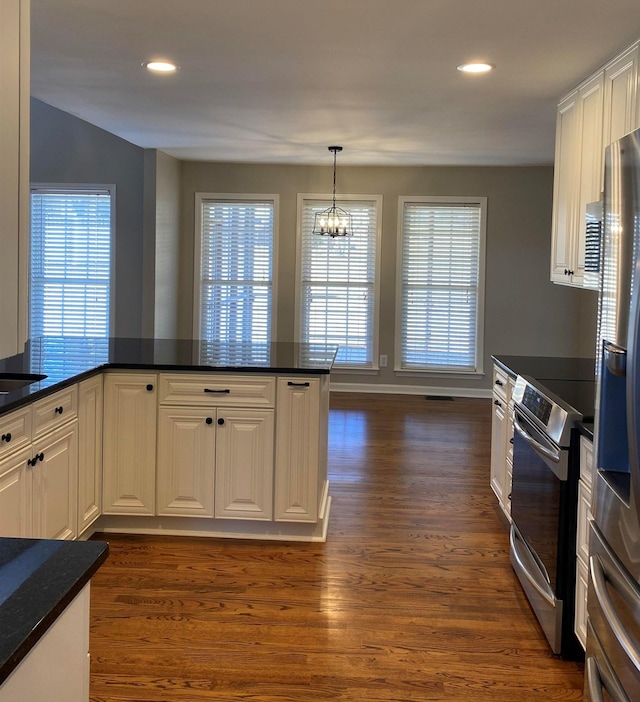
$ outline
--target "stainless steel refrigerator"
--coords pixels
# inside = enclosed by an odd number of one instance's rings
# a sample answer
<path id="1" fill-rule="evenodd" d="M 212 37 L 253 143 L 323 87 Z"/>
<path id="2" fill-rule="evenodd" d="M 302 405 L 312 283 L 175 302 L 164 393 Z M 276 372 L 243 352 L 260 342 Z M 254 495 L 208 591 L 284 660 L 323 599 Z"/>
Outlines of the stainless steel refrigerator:
<path id="1" fill-rule="evenodd" d="M 590 537 L 587 652 L 585 664 L 585 698 L 593 701 L 633 702 L 640 699 L 640 492 L 640 129 L 624 137 L 606 149 L 602 247 L 598 320 L 597 379 L 594 449 L 597 471 Z"/>

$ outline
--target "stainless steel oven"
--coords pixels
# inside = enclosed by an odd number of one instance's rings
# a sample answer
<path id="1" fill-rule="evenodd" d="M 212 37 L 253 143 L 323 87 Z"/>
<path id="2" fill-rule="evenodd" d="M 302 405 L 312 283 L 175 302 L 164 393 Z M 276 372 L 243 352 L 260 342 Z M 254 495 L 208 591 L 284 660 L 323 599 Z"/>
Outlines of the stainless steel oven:
<path id="1" fill-rule="evenodd" d="M 519 375 L 514 390 L 514 414 L 513 465 L 511 503 L 510 558 L 516 574 L 554 653 L 569 659 L 579 659 L 584 655 L 574 632 L 576 557 L 575 549 L 579 468 L 579 437 L 574 428 L 582 414 L 537 381 Z"/>

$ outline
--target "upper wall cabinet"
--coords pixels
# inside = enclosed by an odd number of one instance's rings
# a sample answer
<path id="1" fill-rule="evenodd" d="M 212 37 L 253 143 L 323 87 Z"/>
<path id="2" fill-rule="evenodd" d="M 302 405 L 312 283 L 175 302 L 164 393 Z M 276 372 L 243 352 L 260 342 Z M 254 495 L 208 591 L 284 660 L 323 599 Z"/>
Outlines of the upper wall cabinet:
<path id="1" fill-rule="evenodd" d="M 556 133 L 556 162 L 555 167 L 551 275 L 551 281 L 582 287 L 584 277 L 585 229 L 584 222 L 585 204 L 600 199 L 602 176 L 602 130 L 604 91 L 604 74 L 600 72 L 563 100 L 558 106 Z"/>
<path id="2" fill-rule="evenodd" d="M 29 0 L 0 0 L 0 261 L 0 358 L 18 353 L 26 337 L 26 308 L 28 277 L 26 252 L 28 248 L 29 146 Z"/>
<path id="3" fill-rule="evenodd" d="M 602 196 L 604 153 L 605 146 L 638 126 L 638 63 L 639 47 L 636 43 L 582 83 L 559 103 L 557 112 L 551 262 L 551 281 L 582 288 L 584 281 L 585 244 L 586 224 L 585 215 L 587 203 L 600 200 Z"/>

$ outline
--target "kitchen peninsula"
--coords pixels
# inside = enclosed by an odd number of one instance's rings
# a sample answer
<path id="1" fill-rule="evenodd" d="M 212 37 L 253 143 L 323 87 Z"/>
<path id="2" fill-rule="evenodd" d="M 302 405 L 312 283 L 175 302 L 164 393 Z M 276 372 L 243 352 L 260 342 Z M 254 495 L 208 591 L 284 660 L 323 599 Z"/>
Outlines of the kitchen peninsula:
<path id="1" fill-rule="evenodd" d="M 95 531 L 175 534 L 314 541 L 326 538 L 331 499 L 328 494 L 327 455 L 329 376 L 338 347 L 284 342 L 235 345 L 185 340 L 55 338 L 32 339 L 21 354 L 0 361 L 0 378 L 29 373 L 47 377 L 0 396 L 0 536 L 33 536 L 45 538 L 85 538 Z"/>

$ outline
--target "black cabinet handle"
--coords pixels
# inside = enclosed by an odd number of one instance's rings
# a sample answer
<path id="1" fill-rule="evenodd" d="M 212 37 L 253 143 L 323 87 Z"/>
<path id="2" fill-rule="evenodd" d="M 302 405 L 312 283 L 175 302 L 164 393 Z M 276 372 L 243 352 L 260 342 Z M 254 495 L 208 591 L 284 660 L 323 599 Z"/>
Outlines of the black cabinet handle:
<path id="1" fill-rule="evenodd" d="M 290 381 L 289 380 L 288 385 L 288 386 L 297 387 L 309 387 L 311 383 L 307 382 L 304 382 L 298 383 Z"/>
<path id="2" fill-rule="evenodd" d="M 503 384 L 503 383 L 500 379 L 496 379 L 495 384 L 495 385 L 502 386 Z"/>
<path id="3" fill-rule="evenodd" d="M 59 406 L 55 408 L 54 412 L 61 415 L 63 414 L 63 410 L 64 410 L 63 406 Z"/>
<path id="4" fill-rule="evenodd" d="M 44 459 L 44 453 L 40 453 L 35 455 L 32 459 L 28 459 L 27 464 L 31 466 L 35 466 L 36 465 L 38 461 L 43 461 Z"/>
<path id="5" fill-rule="evenodd" d="M 151 390 L 152 392 L 154 388 L 153 384 L 147 384 L 146 386 L 146 390 L 150 392 Z"/>
<path id="6" fill-rule="evenodd" d="M 514 438 L 512 438 L 514 437 L 510 438 L 509 443 L 513 445 L 514 443 Z"/>
<path id="7" fill-rule="evenodd" d="M 214 389 L 204 388 L 204 392 L 206 393 L 223 394 L 230 394 L 230 389 Z"/>
<path id="8" fill-rule="evenodd" d="M 213 423 L 213 419 L 211 417 L 207 417 L 205 421 L 207 425 L 211 425 Z"/>
<path id="9" fill-rule="evenodd" d="M 6 432 L 8 433 L 2 435 L 1 440 L 8 443 L 9 442 L 11 441 L 12 437 L 11 433 L 10 432 Z"/>
<path id="10" fill-rule="evenodd" d="M 502 407 L 502 403 L 500 401 L 496 400 L 494 400 L 494 405 L 501 407 Z"/>
<path id="11" fill-rule="evenodd" d="M 222 426 L 223 424 L 224 426 L 225 420 L 223 418 L 219 418 L 217 421 L 218 425 Z"/>

